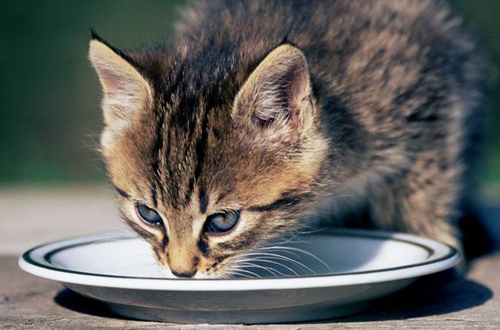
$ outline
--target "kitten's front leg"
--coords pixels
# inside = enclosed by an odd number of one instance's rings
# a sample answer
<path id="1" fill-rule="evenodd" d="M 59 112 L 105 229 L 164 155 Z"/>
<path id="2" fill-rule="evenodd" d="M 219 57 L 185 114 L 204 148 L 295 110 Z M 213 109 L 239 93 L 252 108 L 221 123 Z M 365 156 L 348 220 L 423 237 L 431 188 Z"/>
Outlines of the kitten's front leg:
<path id="1" fill-rule="evenodd" d="M 407 232 L 428 237 L 451 245 L 461 250 L 461 245 L 454 222 L 458 217 L 458 202 L 463 179 L 461 176 L 462 170 L 458 162 L 452 165 L 445 157 L 438 157 L 436 152 L 430 152 L 419 156 L 410 168 L 371 186 L 369 194 L 369 203 L 372 220 L 377 228 L 385 230 L 391 230 Z"/>

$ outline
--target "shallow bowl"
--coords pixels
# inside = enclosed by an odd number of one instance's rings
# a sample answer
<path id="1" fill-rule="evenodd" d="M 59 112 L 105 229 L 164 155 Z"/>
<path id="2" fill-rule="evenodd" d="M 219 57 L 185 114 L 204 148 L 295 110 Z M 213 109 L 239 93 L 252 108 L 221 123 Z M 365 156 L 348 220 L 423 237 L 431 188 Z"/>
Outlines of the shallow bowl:
<path id="1" fill-rule="evenodd" d="M 35 275 L 60 282 L 64 286 L 85 296 L 103 301 L 114 313 L 137 319 L 183 323 L 270 323 L 293 322 L 333 318 L 358 312 L 368 307 L 376 299 L 404 288 L 421 276 L 442 271 L 455 265 L 461 259 L 458 251 L 451 247 L 433 240 L 406 234 L 359 230 L 335 230 L 331 229 L 310 235 L 298 236 L 292 240 L 264 247 L 248 255 L 233 279 L 166 279 L 164 273 L 155 263 L 148 244 L 133 235 L 122 233 L 103 234 L 77 238 L 51 243 L 34 248 L 23 254 L 19 261 L 20 268 Z"/>

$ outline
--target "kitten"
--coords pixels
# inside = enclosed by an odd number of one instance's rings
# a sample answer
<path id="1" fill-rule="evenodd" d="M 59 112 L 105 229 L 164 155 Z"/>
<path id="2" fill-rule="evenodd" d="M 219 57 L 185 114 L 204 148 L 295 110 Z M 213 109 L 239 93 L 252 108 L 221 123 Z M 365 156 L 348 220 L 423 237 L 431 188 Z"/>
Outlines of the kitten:
<path id="1" fill-rule="evenodd" d="M 486 66 L 473 41 L 462 31 L 461 22 L 441 1 L 415 0 L 346 0 L 328 1 L 294 0 L 219 0 L 199 2 L 185 11 L 171 43 L 166 46 L 133 51 L 120 51 L 93 33 L 90 45 L 90 59 L 99 76 L 104 93 L 103 106 L 105 127 L 102 136 L 102 151 L 110 178 L 117 190 L 124 219 L 151 244 L 158 262 L 179 277 L 222 277 L 237 257 L 263 243 L 309 225 L 311 220 L 326 214 L 337 220 L 365 207 L 373 228 L 407 232 L 430 237 L 458 247 L 460 242 L 455 223 L 469 183 L 474 138 L 482 121 Z"/>

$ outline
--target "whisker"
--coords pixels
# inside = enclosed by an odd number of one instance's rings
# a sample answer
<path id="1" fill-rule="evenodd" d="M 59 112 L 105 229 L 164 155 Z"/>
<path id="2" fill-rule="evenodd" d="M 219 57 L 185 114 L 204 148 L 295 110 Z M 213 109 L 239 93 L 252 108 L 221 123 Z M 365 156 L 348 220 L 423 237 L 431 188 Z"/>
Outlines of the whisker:
<path id="1" fill-rule="evenodd" d="M 262 277 L 254 272 L 251 272 L 251 271 L 239 268 L 240 269 L 237 269 L 234 271 L 247 273 L 254 276 L 258 278 L 260 278 Z"/>
<path id="2" fill-rule="evenodd" d="M 261 252 L 257 253 L 250 253 L 244 254 L 248 256 L 253 255 L 259 256 L 257 255 L 264 255 L 271 256 L 267 258 L 277 258 L 283 260 L 285 260 L 289 262 L 294 263 L 299 266 L 302 267 L 313 274 L 317 274 L 313 270 L 302 263 L 298 261 L 288 257 L 282 255 L 271 253 L 264 252 Z"/>
<path id="3" fill-rule="evenodd" d="M 239 273 L 237 270 L 232 270 L 228 271 L 228 273 L 230 276 L 239 276 L 247 278 L 255 278 L 252 276 L 248 275 Z"/>
<path id="4" fill-rule="evenodd" d="M 262 269 L 268 272 L 274 276 L 277 277 L 277 272 L 280 273 L 274 269 L 275 268 L 261 266 L 256 264 L 245 262 L 243 262 L 238 264 L 239 265 L 244 266 L 242 267 L 257 268 Z M 282 273 L 281 275 L 283 275 Z"/>
<path id="5" fill-rule="evenodd" d="M 274 251 L 278 251 L 285 254 L 285 253 L 294 257 L 298 259 L 302 259 L 301 258 L 297 253 L 290 251 L 286 250 L 272 249 Z M 255 252 L 259 252 L 261 250 L 267 251 L 271 249 L 262 248 L 258 250 L 255 250 Z"/>
<path id="6" fill-rule="evenodd" d="M 298 252 L 303 253 L 313 258 L 322 264 L 329 270 L 331 270 L 329 266 L 322 260 L 321 259 L 310 252 L 294 247 L 290 247 L 280 246 L 278 247 L 269 247 L 266 249 L 271 250 L 275 250 L 282 249 L 294 251 Z"/>
<path id="7" fill-rule="evenodd" d="M 253 259 L 247 259 L 249 260 L 263 262 L 274 264 L 279 266 L 285 268 L 298 277 L 299 275 L 296 271 L 289 267 L 281 263 L 270 260 L 269 260 L 262 258 L 255 258 Z M 286 276 L 286 274 L 284 274 L 281 272 L 280 272 L 273 268 L 275 270 L 281 275 L 284 276 Z"/>

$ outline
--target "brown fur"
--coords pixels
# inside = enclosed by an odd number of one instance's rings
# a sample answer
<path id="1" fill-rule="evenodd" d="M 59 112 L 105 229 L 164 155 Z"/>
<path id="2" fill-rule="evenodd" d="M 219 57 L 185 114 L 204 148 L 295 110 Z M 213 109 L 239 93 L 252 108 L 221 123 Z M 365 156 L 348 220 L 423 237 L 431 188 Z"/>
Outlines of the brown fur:
<path id="1" fill-rule="evenodd" d="M 470 187 L 466 177 L 471 167 L 470 139 L 482 117 L 481 105 L 484 86 L 484 65 L 474 43 L 462 31 L 460 22 L 443 2 L 426 0 L 334 1 L 200 1 L 178 24 L 174 42 L 168 47 L 122 53 L 97 37 L 91 42 L 90 57 L 99 75 L 105 94 L 103 105 L 106 126 L 102 140 L 102 149 L 112 183 L 122 192 L 121 208 L 124 218 L 151 243 L 159 262 L 178 273 L 198 272 L 198 276 L 219 276 L 230 270 L 231 261 L 261 243 L 305 226 L 315 216 L 326 213 L 339 220 L 347 210 L 366 205 L 374 226 L 382 229 L 404 231 L 428 236 L 456 246 L 460 245 L 454 223 L 458 217 L 464 189 Z M 206 217 L 224 210 L 241 210 L 241 217 L 235 229 L 224 235 L 209 235 L 203 230 Z M 156 228 L 142 222 L 133 209 L 136 202 L 148 205 L 162 216 L 164 225 Z"/>

